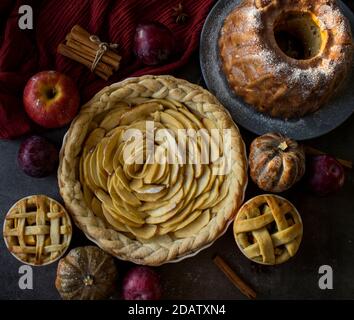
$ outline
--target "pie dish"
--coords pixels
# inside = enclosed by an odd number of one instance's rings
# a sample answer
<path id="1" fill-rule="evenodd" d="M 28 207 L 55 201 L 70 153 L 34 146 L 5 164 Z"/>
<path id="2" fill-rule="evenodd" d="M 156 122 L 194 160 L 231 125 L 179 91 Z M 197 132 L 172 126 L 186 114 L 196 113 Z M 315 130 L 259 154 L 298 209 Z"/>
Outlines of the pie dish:
<path id="1" fill-rule="evenodd" d="M 302 240 L 303 228 L 301 217 L 295 207 L 287 199 L 274 195 L 260 195 L 246 202 L 240 209 L 234 222 L 234 234 L 236 242 L 243 254 L 252 261 L 262 264 L 269 265 L 277 265 L 285 262 L 295 255 Z"/>
<path id="2" fill-rule="evenodd" d="M 351 69 L 353 50 L 351 30 L 348 20 L 342 13 L 336 1 L 332 0 L 277 1 L 273 0 L 245 0 L 229 14 L 224 23 L 219 40 L 219 46 L 223 69 L 232 90 L 259 111 L 267 114 L 273 117 L 290 118 L 302 117 L 317 110 L 327 102 L 338 90 Z"/>
<path id="3" fill-rule="evenodd" d="M 32 265 L 47 265 L 59 259 L 66 251 L 70 243 L 72 235 L 72 228 L 70 218 L 64 207 L 56 201 L 44 195 L 37 195 L 24 198 L 20 200 L 10 209 L 5 218 L 3 232 L 6 245 L 11 253 L 19 260 L 24 263 Z"/>
<path id="4" fill-rule="evenodd" d="M 105 88 L 84 106 L 67 133 L 61 153 L 58 175 L 60 191 L 65 203 L 75 222 L 89 238 L 106 251 L 119 258 L 140 264 L 157 265 L 182 259 L 209 245 L 225 231 L 243 200 L 247 177 L 247 164 L 244 144 L 238 129 L 229 115 L 212 94 L 198 86 L 170 76 L 145 76 L 138 78 L 132 78 Z M 217 136 L 210 135 L 210 161 L 201 161 L 200 157 L 204 139 L 202 134 L 187 152 L 184 162 L 165 162 L 161 160 L 164 154 L 170 154 L 174 142 L 188 141 L 179 136 L 179 132 L 186 129 L 208 134 L 214 131 Z M 141 134 L 143 143 L 139 146 L 132 134 L 136 131 Z M 153 152 L 148 148 L 149 134 L 153 137 Z M 159 137 L 160 130 L 168 134 L 164 137 Z M 182 158 L 178 143 L 178 161 Z M 218 149 L 219 157 L 212 159 Z M 190 162 L 193 153 L 195 162 Z M 215 146 L 217 140 L 222 143 Z M 137 153 L 128 153 L 134 149 Z"/>

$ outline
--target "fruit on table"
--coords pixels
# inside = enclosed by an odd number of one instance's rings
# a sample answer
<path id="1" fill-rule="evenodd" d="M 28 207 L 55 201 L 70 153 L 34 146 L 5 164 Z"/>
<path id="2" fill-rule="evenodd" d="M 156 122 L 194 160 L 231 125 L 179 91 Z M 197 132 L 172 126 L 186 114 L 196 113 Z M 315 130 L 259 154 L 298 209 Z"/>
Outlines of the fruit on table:
<path id="1" fill-rule="evenodd" d="M 27 175 L 38 178 L 44 177 L 50 175 L 57 168 L 58 160 L 58 151 L 56 147 L 50 142 L 46 139 L 42 137 L 38 136 L 31 136 L 22 142 L 18 154 L 18 163 L 20 167 Z"/>
<path id="2" fill-rule="evenodd" d="M 162 289 L 161 288 L 160 279 L 158 275 L 155 271 L 148 267 L 142 266 L 138 266 L 133 268 L 128 272 L 123 281 L 123 298 L 126 300 L 160 300 L 161 296 Z"/>
<path id="3" fill-rule="evenodd" d="M 260 189 L 270 192 L 282 192 L 287 190 L 290 188 L 301 179 L 305 172 L 305 153 L 303 147 L 293 140 L 279 133 L 269 133 L 255 139 L 251 145 L 249 158 L 250 174 L 253 181 L 257 184 Z"/>
<path id="4" fill-rule="evenodd" d="M 345 179 L 345 174 L 343 166 L 334 158 L 328 155 L 319 155 L 319 156 L 310 157 L 308 167 L 308 177 L 307 181 L 311 191 L 318 195 L 323 196 L 333 193 L 339 190 L 344 185 Z"/>
<path id="5" fill-rule="evenodd" d="M 65 300 L 94 300 L 107 299 L 114 293 L 118 274 L 116 266 L 113 257 L 106 253 L 96 246 L 86 246 L 84 247 L 79 247 L 71 250 L 68 255 L 60 260 L 58 265 L 55 285 L 61 296 Z"/>
<path id="6" fill-rule="evenodd" d="M 33 76 L 27 83 L 24 90 L 23 99 L 24 106 L 27 113 L 32 120 L 41 126 L 47 128 L 56 128 L 61 127 L 69 123 L 74 118 L 78 111 L 80 100 L 79 93 L 76 85 L 72 79 L 65 75 L 55 71 L 43 71 Z"/>
<path id="7" fill-rule="evenodd" d="M 156 65 L 167 61 L 171 57 L 174 52 L 175 48 L 175 40 L 173 35 L 171 31 L 164 25 L 158 22 L 149 22 L 151 23 L 141 24 L 137 26 L 134 42 L 134 50 L 136 55 L 144 64 L 149 65 Z"/>

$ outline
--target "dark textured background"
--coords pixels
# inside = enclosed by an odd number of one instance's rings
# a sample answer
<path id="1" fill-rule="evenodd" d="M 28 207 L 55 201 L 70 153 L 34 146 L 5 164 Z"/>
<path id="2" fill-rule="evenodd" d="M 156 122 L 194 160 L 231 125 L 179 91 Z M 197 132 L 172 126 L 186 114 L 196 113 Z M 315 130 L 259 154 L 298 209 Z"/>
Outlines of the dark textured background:
<path id="1" fill-rule="evenodd" d="M 168 264 L 157 268 L 163 282 L 165 299 L 244 299 L 244 297 L 213 264 L 212 259 L 215 254 L 221 255 L 234 269 L 242 277 L 255 289 L 260 299 L 354 299 L 354 276 L 353 272 L 354 258 L 354 192 L 353 171 L 347 171 L 347 179 L 344 187 L 338 194 L 324 198 L 310 196 L 302 184 L 283 195 L 295 204 L 302 216 L 304 227 L 304 237 L 297 256 L 283 265 L 275 267 L 266 267 L 253 264 L 242 255 L 235 245 L 231 229 L 211 247 L 194 257 L 175 264 Z M 16 157 L 21 140 L 15 141 L 0 141 L 0 205 L 1 225 L 6 213 L 13 203 L 23 197 L 34 194 L 45 194 L 61 201 L 55 175 L 44 179 L 32 179 L 21 172 L 16 163 Z M 21 264 L 8 252 L 2 239 L 0 243 L 0 299 L 60 299 L 54 285 L 57 263 L 43 267 L 33 267 L 34 290 L 21 290 L 18 285 L 19 275 L 18 270 Z M 345 124 L 325 136 L 306 143 L 340 158 L 354 160 L 354 115 Z M 334 289 L 322 291 L 318 288 L 319 267 L 325 264 L 332 266 L 334 273 Z M 189 65 L 175 75 L 194 82 L 201 82 L 198 57 L 196 53 Z M 81 231 L 75 228 L 71 247 L 90 244 Z M 44 134 L 60 147 L 66 128 Z M 261 193 L 250 181 L 247 191 L 246 199 Z M 132 264 L 116 260 L 121 276 Z M 242 134 L 248 146 L 255 135 L 241 129 Z M 354 10 L 353 0 L 346 0 L 347 4 Z M 118 292 L 115 298 L 119 298 Z"/>

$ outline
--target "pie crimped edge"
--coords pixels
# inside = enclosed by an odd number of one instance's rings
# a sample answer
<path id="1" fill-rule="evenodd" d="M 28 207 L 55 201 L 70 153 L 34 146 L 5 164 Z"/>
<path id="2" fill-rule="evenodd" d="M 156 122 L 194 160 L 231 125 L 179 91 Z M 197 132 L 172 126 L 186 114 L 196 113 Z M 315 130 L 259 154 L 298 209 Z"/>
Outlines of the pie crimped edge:
<path id="1" fill-rule="evenodd" d="M 168 76 L 144 76 L 135 78 L 130 78 L 118 83 L 113 84 L 103 89 L 82 107 L 80 114 L 75 118 L 65 137 L 61 152 L 58 173 L 59 188 L 67 208 L 71 214 L 75 223 L 85 234 L 92 241 L 104 250 L 120 259 L 142 264 L 154 266 L 169 262 L 176 262 L 193 255 L 210 245 L 224 233 L 234 218 L 238 209 L 243 201 L 247 182 L 247 163 L 245 145 L 238 129 L 225 109 L 211 93 L 204 89 L 187 81 Z M 232 132 L 232 160 L 230 193 L 223 207 L 198 234 L 192 237 L 180 239 L 165 243 L 162 237 L 151 243 L 142 243 L 106 226 L 102 219 L 94 215 L 92 211 L 85 203 L 78 175 L 79 160 L 82 147 L 89 125 L 94 116 L 110 109 L 110 106 L 122 101 L 132 103 L 139 101 L 139 98 L 164 99 L 171 99 L 181 102 L 193 110 L 214 121 L 222 128 L 230 128 Z"/>

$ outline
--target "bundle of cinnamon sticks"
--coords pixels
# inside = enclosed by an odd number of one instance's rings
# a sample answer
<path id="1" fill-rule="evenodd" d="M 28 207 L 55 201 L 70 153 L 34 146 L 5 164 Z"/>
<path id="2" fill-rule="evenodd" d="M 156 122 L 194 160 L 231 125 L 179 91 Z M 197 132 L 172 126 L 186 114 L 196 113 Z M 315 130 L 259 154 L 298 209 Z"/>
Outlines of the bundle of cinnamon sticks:
<path id="1" fill-rule="evenodd" d="M 84 65 L 97 75 L 105 80 L 107 80 L 113 73 L 119 69 L 121 57 L 113 48 L 117 45 L 113 45 L 106 43 L 102 43 L 97 36 L 93 36 L 79 25 L 75 25 L 67 36 L 64 43 L 59 44 L 57 52 Z"/>

